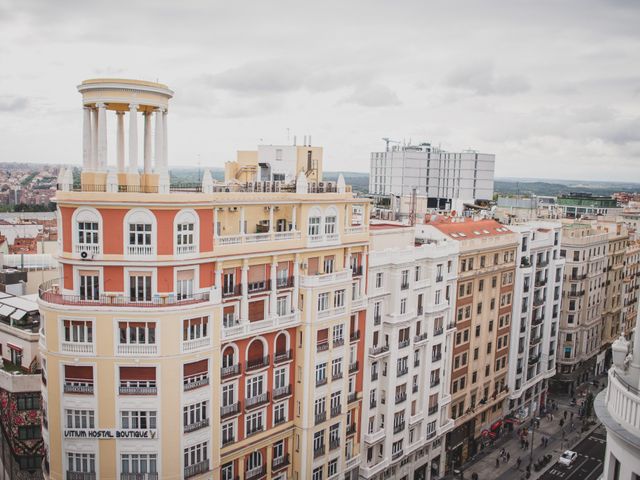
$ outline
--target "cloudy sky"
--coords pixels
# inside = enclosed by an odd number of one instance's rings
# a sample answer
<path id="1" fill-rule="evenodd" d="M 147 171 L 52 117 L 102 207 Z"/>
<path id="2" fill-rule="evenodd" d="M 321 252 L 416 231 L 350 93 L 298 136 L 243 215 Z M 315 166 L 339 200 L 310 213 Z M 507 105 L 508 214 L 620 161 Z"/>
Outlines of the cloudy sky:
<path id="1" fill-rule="evenodd" d="M 313 143 L 325 146 L 325 170 L 368 171 L 369 152 L 384 149 L 383 137 L 415 142 L 429 141 L 451 151 L 469 148 L 496 154 L 496 175 L 503 176 L 640 181 L 640 3 L 636 0 L 500 0 L 452 1 L 404 0 L 292 1 L 134 1 L 0 0 L 0 161 L 81 163 L 81 103 L 75 86 L 83 79 L 108 76 L 159 80 L 175 90 L 169 115 L 169 152 L 171 165 L 223 166 L 240 149 L 252 149 L 259 143 L 286 143 L 287 136 L 312 134 Z"/>

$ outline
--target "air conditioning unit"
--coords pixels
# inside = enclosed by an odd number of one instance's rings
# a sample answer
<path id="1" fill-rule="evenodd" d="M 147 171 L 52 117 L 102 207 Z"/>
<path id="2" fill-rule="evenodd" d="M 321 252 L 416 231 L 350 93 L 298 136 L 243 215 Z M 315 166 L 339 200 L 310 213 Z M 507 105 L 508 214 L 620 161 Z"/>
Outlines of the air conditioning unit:
<path id="1" fill-rule="evenodd" d="M 80 253 L 80 258 L 83 260 L 90 260 L 94 258 L 94 254 L 91 252 L 84 250 Z"/>

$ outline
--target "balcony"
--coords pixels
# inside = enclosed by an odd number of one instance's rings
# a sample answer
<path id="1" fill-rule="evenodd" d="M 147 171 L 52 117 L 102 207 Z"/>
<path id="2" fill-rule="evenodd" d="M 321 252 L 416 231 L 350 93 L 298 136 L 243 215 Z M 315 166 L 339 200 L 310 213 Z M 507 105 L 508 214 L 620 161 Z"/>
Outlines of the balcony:
<path id="1" fill-rule="evenodd" d="M 209 385 L 210 381 L 208 374 L 200 374 L 189 377 L 185 377 L 183 384 L 184 384 L 184 391 L 190 391 L 204 386 Z"/>
<path id="2" fill-rule="evenodd" d="M 155 248 L 151 245 L 127 245 L 127 249 L 126 251 L 127 255 L 138 256 L 148 256 L 155 255 Z"/>
<path id="3" fill-rule="evenodd" d="M 158 354 L 158 345 L 154 344 L 117 344 L 117 354 L 125 356 L 153 356 Z"/>
<path id="4" fill-rule="evenodd" d="M 395 425 L 393 430 L 394 434 L 400 433 L 400 432 L 404 431 L 406 425 L 404 421 L 401 422 Z"/>
<path id="5" fill-rule="evenodd" d="M 356 277 L 358 276 L 362 276 L 363 272 L 363 268 L 362 265 L 360 265 L 352 267 L 352 276 Z"/>
<path id="6" fill-rule="evenodd" d="M 398 348 L 401 349 L 408 347 L 410 344 L 410 339 L 403 339 L 405 340 L 400 340 L 398 344 Z"/>
<path id="7" fill-rule="evenodd" d="M 403 366 L 405 367 L 398 368 L 397 371 L 397 377 L 401 377 L 407 374 L 408 372 L 408 366 Z"/>
<path id="8" fill-rule="evenodd" d="M 93 395 L 94 391 L 94 387 L 93 383 L 89 384 L 85 384 L 65 383 L 63 389 L 65 393 L 78 394 Z"/>
<path id="9" fill-rule="evenodd" d="M 211 421 L 207 418 L 193 423 L 187 424 L 184 425 L 184 432 L 187 433 L 199 430 L 208 427 Z"/>
<path id="10" fill-rule="evenodd" d="M 536 297 L 534 297 L 533 303 L 534 307 L 538 307 L 544 304 L 545 302 L 545 298 L 541 297 L 540 298 Z"/>
<path id="11" fill-rule="evenodd" d="M 281 277 L 277 278 L 276 283 L 276 287 L 278 290 L 283 289 L 293 288 L 294 284 L 294 279 L 293 275 L 288 277 Z"/>
<path id="12" fill-rule="evenodd" d="M 324 377 L 316 378 L 316 387 L 322 386 L 327 384 L 328 380 L 326 376 Z"/>
<path id="13" fill-rule="evenodd" d="M 344 232 L 348 235 L 364 233 L 366 231 L 365 229 L 365 225 L 353 225 L 348 227 L 345 227 Z"/>
<path id="14" fill-rule="evenodd" d="M 539 354 L 535 354 L 537 355 L 530 356 L 528 360 L 528 364 L 531 365 L 536 363 L 540 360 L 540 356 Z"/>
<path id="15" fill-rule="evenodd" d="M 377 381 L 379 377 L 379 375 L 377 371 L 373 371 L 371 374 L 371 381 Z"/>
<path id="16" fill-rule="evenodd" d="M 541 342 L 542 338 L 541 336 L 536 336 L 538 337 L 531 337 L 530 342 L 530 346 L 536 345 L 537 344 Z"/>
<path id="17" fill-rule="evenodd" d="M 96 480 L 96 473 L 94 472 L 83 472 L 67 471 L 66 474 L 66 480 Z"/>
<path id="18" fill-rule="evenodd" d="M 266 476 L 267 472 L 267 470 L 266 465 L 262 465 L 246 471 L 245 474 L 245 480 L 257 480 Z"/>
<path id="19" fill-rule="evenodd" d="M 336 449 L 340 447 L 340 439 L 339 437 L 337 438 L 331 438 L 329 441 L 329 450 L 331 451 Z"/>
<path id="20" fill-rule="evenodd" d="M 316 350 L 318 352 L 323 352 L 329 350 L 329 342 L 327 341 L 324 341 L 317 343 Z"/>
<path id="21" fill-rule="evenodd" d="M 176 253 L 177 255 L 181 255 L 192 254 L 197 253 L 197 245 L 193 244 L 189 244 L 191 245 L 177 245 L 176 248 Z"/>
<path id="22" fill-rule="evenodd" d="M 220 414 L 221 418 L 226 418 L 237 414 L 240 412 L 240 408 L 241 406 L 240 402 L 236 402 L 229 405 L 223 406 L 220 407 Z"/>
<path id="23" fill-rule="evenodd" d="M 325 445 L 321 445 L 316 448 L 314 448 L 313 454 L 313 458 L 315 459 L 325 454 Z"/>
<path id="24" fill-rule="evenodd" d="M 280 352 L 279 354 L 277 351 L 274 355 L 274 364 L 279 364 L 284 363 L 291 360 L 292 358 L 292 351 L 289 349 L 284 352 Z"/>
<path id="25" fill-rule="evenodd" d="M 207 336 L 207 337 L 196 338 L 182 342 L 182 351 L 186 353 L 189 352 L 195 351 L 201 348 L 209 347 L 211 344 L 211 337 Z"/>
<path id="26" fill-rule="evenodd" d="M 287 454 L 277 457 L 273 458 L 272 461 L 272 465 L 271 467 L 274 472 L 283 468 L 289 465 L 290 463 L 290 457 L 288 453 Z"/>
<path id="27" fill-rule="evenodd" d="M 374 326 L 379 326 L 381 323 L 381 316 L 379 315 L 374 315 Z"/>
<path id="28" fill-rule="evenodd" d="M 431 388 L 438 386 L 440 383 L 440 378 L 434 378 L 436 379 L 431 379 L 430 383 L 430 387 L 433 387 Z"/>
<path id="29" fill-rule="evenodd" d="M 233 319 L 229 322 L 225 322 L 221 337 L 224 341 L 248 335 L 255 335 L 281 328 L 287 328 L 295 325 L 299 320 L 299 312 L 295 311 L 285 315 L 277 315 L 263 320 L 238 322 L 240 321 Z"/>
<path id="30" fill-rule="evenodd" d="M 327 418 L 326 411 L 321 411 L 323 412 L 317 413 L 315 415 L 314 421 L 315 419 L 315 425 L 318 425 L 326 421 L 326 416 Z"/>
<path id="31" fill-rule="evenodd" d="M 242 294 L 242 286 L 241 284 L 237 284 L 235 285 L 224 285 L 222 291 L 222 298 L 227 298 L 241 296 Z"/>
<path id="32" fill-rule="evenodd" d="M 79 243 L 74 244 L 74 250 L 76 254 L 82 254 L 84 251 L 91 255 L 101 255 L 101 248 L 99 244 Z"/>
<path id="33" fill-rule="evenodd" d="M 575 291 L 576 290 L 572 290 L 567 292 L 568 297 L 574 297 L 572 298 L 584 296 L 583 295 L 585 294 L 585 290 Z"/>
<path id="34" fill-rule="evenodd" d="M 433 405 L 435 406 L 430 406 L 428 409 L 428 415 L 433 415 L 437 413 L 439 409 L 439 406 L 437 405 Z"/>
<path id="35" fill-rule="evenodd" d="M 349 367 L 349 374 L 351 374 L 357 372 L 359 367 L 359 363 L 358 361 L 354 361 L 356 362 L 350 364 Z"/>
<path id="36" fill-rule="evenodd" d="M 257 370 L 268 367 L 270 363 L 270 358 L 267 354 L 263 357 L 258 359 L 248 360 L 246 363 L 245 370 L 248 372 Z"/>
<path id="37" fill-rule="evenodd" d="M 403 450 L 399 450 L 392 453 L 392 461 L 396 461 L 397 460 L 403 456 Z"/>
<path id="38" fill-rule="evenodd" d="M 351 306 L 352 310 L 360 310 L 366 308 L 368 303 L 368 297 L 365 295 L 360 295 L 359 297 L 355 298 L 352 299 Z"/>
<path id="39" fill-rule="evenodd" d="M 124 385 L 119 386 L 119 395 L 157 395 L 158 390 L 156 386 L 142 386 Z"/>
<path id="40" fill-rule="evenodd" d="M 344 343 L 344 338 L 337 338 L 333 340 L 333 347 L 336 348 L 343 346 L 345 342 Z"/>
<path id="41" fill-rule="evenodd" d="M 324 274 L 310 275 L 300 275 L 300 285 L 304 288 L 312 288 L 328 286 L 333 284 L 346 282 L 351 280 L 351 268 L 337 272 Z"/>
<path id="42" fill-rule="evenodd" d="M 441 352 L 437 352 L 432 354 L 432 361 L 435 362 L 440 361 L 442 358 L 442 354 Z"/>
<path id="43" fill-rule="evenodd" d="M 286 231 L 284 232 L 266 232 L 217 236 L 215 239 L 216 244 L 221 247 L 226 246 L 232 246 L 246 244 L 259 244 L 271 242 L 276 242 L 294 240 L 299 240 L 301 237 L 301 231 Z"/>
<path id="44" fill-rule="evenodd" d="M 547 281 L 547 279 L 535 279 L 535 287 L 542 287 L 546 285 Z"/>
<path id="45" fill-rule="evenodd" d="M 274 417 L 273 424 L 275 426 L 279 425 L 287 421 L 285 416 L 280 414 L 276 414 Z"/>
<path id="46" fill-rule="evenodd" d="M 428 338 L 428 336 L 426 332 L 424 332 L 420 334 L 415 336 L 414 339 L 414 343 L 421 343 L 427 340 Z"/>
<path id="47" fill-rule="evenodd" d="M 548 260 L 540 260 L 536 262 L 536 268 L 542 268 L 547 267 L 549 263 Z"/>
<path id="48" fill-rule="evenodd" d="M 260 424 L 255 427 L 256 428 L 248 429 L 246 435 L 248 437 L 264 431 L 265 429 L 264 425 L 262 424 Z"/>
<path id="49" fill-rule="evenodd" d="M 349 393 L 347 397 L 347 402 L 350 404 L 357 401 L 358 400 L 358 396 L 357 392 L 351 392 L 353 393 Z"/>
<path id="50" fill-rule="evenodd" d="M 438 336 L 443 334 L 444 330 L 445 329 L 441 326 L 439 327 L 435 327 L 434 330 L 434 336 Z"/>
<path id="51" fill-rule="evenodd" d="M 396 405 L 404 402 L 407 398 L 407 393 L 405 392 L 401 392 L 395 395 L 395 403 Z"/>
<path id="52" fill-rule="evenodd" d="M 241 367 L 239 363 L 225 367 L 221 367 L 221 379 L 223 380 L 239 375 L 241 371 Z"/>
<path id="53" fill-rule="evenodd" d="M 374 346 L 369 348 L 369 355 L 372 357 L 376 357 L 384 355 L 389 353 L 389 347 L 388 345 L 385 345 L 381 346 Z"/>
<path id="54" fill-rule="evenodd" d="M 341 414 L 342 412 L 342 406 L 340 405 L 336 405 L 338 406 L 332 406 L 330 410 L 330 414 L 331 418 L 333 418 Z"/>
<path id="55" fill-rule="evenodd" d="M 89 298 L 79 295 L 69 295 L 60 293 L 61 280 L 55 279 L 46 282 L 40 285 L 38 293 L 40 299 L 44 302 L 59 305 L 64 305 L 78 307 L 89 307 L 93 308 L 98 307 L 121 308 L 157 308 L 190 306 L 201 304 L 208 303 L 213 299 L 212 292 L 202 292 L 182 297 L 179 299 L 174 295 L 155 295 L 148 300 L 144 300 L 115 293 L 111 294 L 101 294 L 94 298 Z"/>
<path id="56" fill-rule="evenodd" d="M 291 389 L 291 384 L 285 386 L 279 387 L 273 389 L 273 399 L 276 400 L 286 397 L 290 395 L 291 395 L 292 387 Z"/>
<path id="57" fill-rule="evenodd" d="M 373 444 L 383 439 L 384 439 L 385 435 L 386 432 L 384 428 L 381 428 L 375 432 L 365 433 L 364 438 L 365 443 L 369 444 Z"/>
<path id="58" fill-rule="evenodd" d="M 94 350 L 93 343 L 85 343 L 67 342 L 63 341 L 61 344 L 61 351 L 65 353 L 78 354 L 93 354 Z"/>
<path id="59" fill-rule="evenodd" d="M 350 342 L 355 342 L 359 340 L 360 338 L 360 330 L 355 330 L 350 333 Z"/>
<path id="60" fill-rule="evenodd" d="M 189 478 L 200 474 L 209 471 L 209 459 L 205 460 L 191 465 L 184 468 L 184 479 Z"/>
<path id="61" fill-rule="evenodd" d="M 333 373 L 332 374 L 332 381 L 334 381 L 339 380 L 343 378 L 343 373 L 341 370 Z"/>
<path id="62" fill-rule="evenodd" d="M 264 392 L 264 393 L 250 397 L 245 399 L 245 410 L 248 410 L 262 406 L 269 403 L 269 392 Z"/>
<path id="63" fill-rule="evenodd" d="M 354 434 L 357 432 L 356 425 L 355 423 L 351 423 L 351 424 L 347 426 L 346 431 L 346 435 L 349 436 Z"/>
<path id="64" fill-rule="evenodd" d="M 412 387 L 412 393 L 417 393 L 419 389 L 419 386 L 416 384 L 415 383 Z"/>
<path id="65" fill-rule="evenodd" d="M 144 473 L 120 473 L 120 480 L 158 480 L 159 476 L 158 472 L 148 472 Z"/>
<path id="66" fill-rule="evenodd" d="M 407 282 L 403 282 L 401 285 L 401 290 L 407 290 L 409 287 L 409 283 Z"/>

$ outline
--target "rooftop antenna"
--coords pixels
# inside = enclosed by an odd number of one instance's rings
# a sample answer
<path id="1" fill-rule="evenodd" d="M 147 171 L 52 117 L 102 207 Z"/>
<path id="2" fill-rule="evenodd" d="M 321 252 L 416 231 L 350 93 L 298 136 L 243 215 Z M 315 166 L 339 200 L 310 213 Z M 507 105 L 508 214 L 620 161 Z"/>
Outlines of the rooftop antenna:
<path id="1" fill-rule="evenodd" d="M 390 151 L 389 150 L 389 143 L 393 143 L 400 144 L 400 142 L 395 140 L 393 140 L 387 137 L 382 138 L 382 140 L 386 142 L 386 152 Z"/>

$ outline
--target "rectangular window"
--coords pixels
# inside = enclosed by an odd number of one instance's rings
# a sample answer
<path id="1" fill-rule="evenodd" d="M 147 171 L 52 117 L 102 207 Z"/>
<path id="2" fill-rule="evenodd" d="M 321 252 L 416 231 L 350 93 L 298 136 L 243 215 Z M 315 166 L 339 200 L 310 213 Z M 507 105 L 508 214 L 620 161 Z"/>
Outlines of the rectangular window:
<path id="1" fill-rule="evenodd" d="M 257 432 L 263 431 L 264 427 L 263 416 L 263 411 L 253 413 L 245 415 L 245 429 L 248 436 Z"/>
<path id="2" fill-rule="evenodd" d="M 156 344 L 156 322 L 119 322 L 119 341 L 120 345 L 152 345 Z"/>
<path id="3" fill-rule="evenodd" d="M 93 343 L 93 325 L 92 321 L 79 321 L 63 320 L 64 342 L 87 344 Z"/>
<path id="4" fill-rule="evenodd" d="M 318 294 L 318 311 L 324 311 L 328 309 L 329 307 L 329 295 L 328 291 L 323 293 Z"/>
<path id="5" fill-rule="evenodd" d="M 157 454 L 137 453 L 123 453 L 121 456 L 121 469 L 123 474 L 131 474 L 140 475 L 141 478 L 146 477 L 142 474 L 150 473 L 157 474 L 157 462 L 158 464 Z"/>
<path id="6" fill-rule="evenodd" d="M 67 452 L 67 464 L 68 472 L 77 473 L 96 473 L 96 461 L 95 454 L 91 453 L 85 453 Z"/>
<path id="7" fill-rule="evenodd" d="M 378 272 L 377 274 L 376 272 L 376 288 L 382 288 L 383 284 L 383 274 L 382 272 Z"/>
<path id="8" fill-rule="evenodd" d="M 195 227 L 194 223 L 181 223 L 177 225 L 177 236 L 176 241 L 177 253 L 180 254 L 191 253 L 195 252 L 195 239 L 194 235 Z"/>
<path id="9" fill-rule="evenodd" d="M 189 341 L 196 340 L 209 337 L 209 316 L 200 317 L 183 320 L 183 341 Z"/>
<path id="10" fill-rule="evenodd" d="M 127 429 L 140 430 L 155 430 L 157 427 L 157 415 L 156 411 L 128 410 L 125 411 L 121 411 L 121 428 L 127 430 Z"/>
<path id="11" fill-rule="evenodd" d="M 208 461 L 209 460 L 208 453 L 208 442 L 204 442 L 188 447 L 184 449 L 184 457 L 183 461 L 185 469 L 189 467 L 196 466 Z"/>
<path id="12" fill-rule="evenodd" d="M 95 429 L 95 416 L 93 410 L 66 409 L 65 412 L 65 428 L 70 429 Z"/>
<path id="13" fill-rule="evenodd" d="M 129 281 L 130 299 L 134 302 L 150 302 L 152 295 L 152 278 L 150 272 L 144 272 L 137 274 L 133 274 L 129 276 Z"/>
<path id="14" fill-rule="evenodd" d="M 88 246 L 99 245 L 99 228 L 97 222 L 78 222 L 78 244 L 81 245 Z"/>
<path id="15" fill-rule="evenodd" d="M 80 288 L 79 290 L 80 300 L 99 300 L 100 294 L 99 274 L 96 272 L 80 272 Z"/>
<path id="16" fill-rule="evenodd" d="M 308 230 L 308 235 L 311 236 L 318 236 L 320 233 L 320 225 L 321 221 L 320 217 L 310 217 L 309 219 Z"/>

